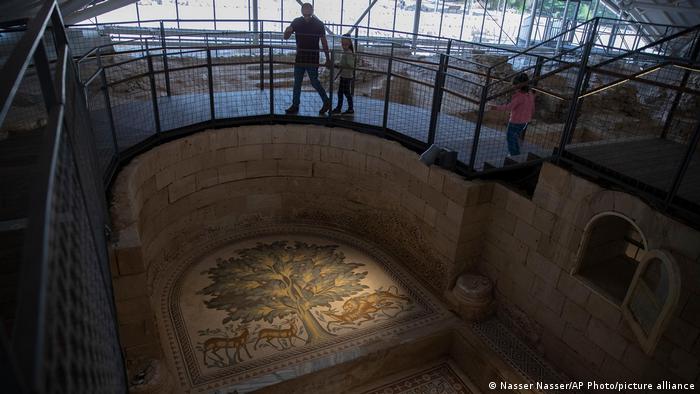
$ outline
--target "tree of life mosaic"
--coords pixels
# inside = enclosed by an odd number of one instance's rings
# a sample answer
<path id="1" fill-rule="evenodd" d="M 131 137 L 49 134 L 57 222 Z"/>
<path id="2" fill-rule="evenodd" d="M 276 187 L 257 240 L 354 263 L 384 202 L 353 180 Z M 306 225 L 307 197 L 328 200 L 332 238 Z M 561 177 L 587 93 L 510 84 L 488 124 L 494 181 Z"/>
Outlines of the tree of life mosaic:
<path id="1" fill-rule="evenodd" d="M 206 312 L 201 317 L 218 310 L 219 321 L 213 324 L 211 319 L 202 319 L 211 323 L 197 331 L 196 347 L 205 368 L 224 368 L 253 359 L 295 348 L 331 341 L 348 333 L 406 315 L 415 308 L 415 304 L 375 262 L 350 248 L 332 244 L 320 244 L 303 240 L 275 240 L 270 242 L 258 242 L 252 247 L 232 249 L 218 255 L 200 275 L 208 279 L 209 284 L 200 288 L 195 294 L 205 297 L 202 301 Z"/>

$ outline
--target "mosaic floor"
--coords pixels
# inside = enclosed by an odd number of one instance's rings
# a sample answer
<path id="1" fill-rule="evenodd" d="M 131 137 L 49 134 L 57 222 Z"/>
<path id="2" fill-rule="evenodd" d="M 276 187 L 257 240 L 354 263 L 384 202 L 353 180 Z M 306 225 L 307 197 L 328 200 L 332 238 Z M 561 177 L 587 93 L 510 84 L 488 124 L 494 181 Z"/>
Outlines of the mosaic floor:
<path id="1" fill-rule="evenodd" d="M 401 377 L 395 377 L 388 382 L 379 386 L 363 392 L 363 394 L 453 394 L 469 394 L 473 393 L 464 381 L 457 368 L 449 362 L 444 362 L 435 366 L 429 367 L 416 372 L 412 372 Z"/>
<path id="2" fill-rule="evenodd" d="M 250 389 L 245 382 L 284 370 L 289 379 L 289 370 L 299 364 L 298 375 L 331 366 L 328 356 L 374 341 L 385 336 L 397 336 L 406 331 L 428 325 L 448 315 L 437 301 L 390 258 L 373 245 L 346 234 L 331 230 L 299 226 L 288 226 L 262 230 L 223 242 L 195 258 L 182 261 L 177 269 L 173 270 L 172 285 L 163 293 L 162 316 L 168 316 L 164 324 L 170 352 L 182 387 L 188 387 L 193 392 L 209 392 L 221 388 L 239 387 L 243 391 Z"/>

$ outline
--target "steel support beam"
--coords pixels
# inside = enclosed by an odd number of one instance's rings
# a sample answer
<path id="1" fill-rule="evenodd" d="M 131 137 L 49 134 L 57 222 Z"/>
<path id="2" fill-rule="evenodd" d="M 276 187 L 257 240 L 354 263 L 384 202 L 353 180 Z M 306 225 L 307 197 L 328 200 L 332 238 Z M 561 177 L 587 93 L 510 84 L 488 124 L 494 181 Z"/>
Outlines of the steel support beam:
<path id="1" fill-rule="evenodd" d="M 81 9 L 94 2 L 94 0 L 68 0 L 59 3 L 59 7 L 63 15 L 69 15 Z"/>
<path id="2" fill-rule="evenodd" d="M 631 4 L 631 8 L 634 8 L 640 10 L 644 10 L 648 9 L 687 14 L 687 13 L 696 14 L 700 13 L 700 9 L 691 7 L 683 6 L 678 6 L 650 3 L 636 1 Z"/>
<path id="3" fill-rule="evenodd" d="M 347 34 L 351 34 L 356 30 L 358 26 L 362 21 L 369 13 L 371 9 L 377 2 L 377 0 L 373 0 L 368 6 L 351 28 L 347 33 Z"/>
<path id="4" fill-rule="evenodd" d="M 109 0 L 104 2 L 103 2 L 96 5 L 71 14 L 64 18 L 64 23 L 68 25 L 75 24 L 125 6 L 136 2 L 139 0 Z"/>
<path id="5" fill-rule="evenodd" d="M 421 8 L 422 4 L 422 0 L 416 0 L 416 7 L 414 15 L 413 37 L 413 40 L 412 47 L 415 51 L 416 46 L 417 36 L 419 30 L 420 16 Z"/>
<path id="6" fill-rule="evenodd" d="M 531 15 L 530 25 L 529 25 L 527 38 L 525 47 L 529 47 L 530 46 L 532 34 L 536 19 L 538 1 L 539 2 L 542 0 L 534 0 L 532 4 Z"/>

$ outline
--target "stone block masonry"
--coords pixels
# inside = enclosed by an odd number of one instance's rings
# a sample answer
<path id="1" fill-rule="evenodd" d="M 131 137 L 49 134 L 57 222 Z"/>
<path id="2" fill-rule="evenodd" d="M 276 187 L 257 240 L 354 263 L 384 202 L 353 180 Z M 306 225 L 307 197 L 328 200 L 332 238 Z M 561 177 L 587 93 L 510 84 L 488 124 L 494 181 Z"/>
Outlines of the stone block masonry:
<path id="1" fill-rule="evenodd" d="M 160 339 L 152 328 L 151 298 L 153 289 L 159 286 L 159 274 L 190 252 L 231 232 L 263 223 L 310 221 L 358 234 L 390 251 L 438 294 L 450 289 L 460 272 L 479 271 L 492 279 L 498 304 L 521 310 L 540 331 L 538 346 L 546 356 L 573 378 L 609 379 L 613 375 L 633 377 L 642 381 L 663 378 L 673 381 L 691 382 L 700 379 L 700 322 L 697 318 L 699 283 L 684 279 L 700 277 L 699 233 L 658 213 L 634 197 L 606 189 L 545 162 L 533 197 L 525 196 L 499 183 L 470 181 L 437 167 L 427 167 L 418 161 L 418 155 L 395 142 L 344 129 L 302 125 L 263 125 L 203 131 L 162 145 L 138 157 L 120 171 L 113 188 L 112 214 L 116 234 L 113 273 L 118 312 L 128 358 L 153 357 Z M 619 304 L 613 303 L 588 283 L 574 274 L 587 224 L 595 215 L 608 211 L 627 217 L 643 231 L 650 248 L 663 248 L 674 255 L 684 275 L 680 304 L 654 355 L 645 355 L 622 317 Z"/>
<path id="2" fill-rule="evenodd" d="M 640 350 L 637 339 L 622 317 L 620 302 L 610 299 L 589 282 L 576 275 L 575 271 L 581 257 L 581 247 L 587 224 L 598 214 L 610 213 L 634 223 L 644 236 L 650 249 L 661 248 L 673 255 L 682 273 L 698 272 L 700 265 L 697 252 L 699 243 L 689 241 L 700 239 L 700 233 L 655 211 L 636 197 L 616 191 L 610 191 L 554 165 L 545 163 L 532 199 L 502 185 L 495 185 L 490 205 L 491 212 L 479 269 L 495 282 L 497 299 L 502 304 L 522 310 L 541 327 L 546 356 L 572 377 L 606 379 L 632 379 L 642 382 L 656 382 L 662 379 L 679 382 L 697 382 L 700 378 L 700 323 L 693 313 L 683 313 L 684 308 L 699 310 L 691 300 L 698 294 L 699 281 L 693 281 L 693 273 L 682 276 L 681 299 L 654 353 L 649 356 Z M 616 251 L 608 244 L 598 247 L 597 252 L 601 257 Z M 610 240 L 603 232 L 616 230 L 602 227 L 595 235 L 597 240 Z M 679 234 L 671 238 L 667 234 Z"/>

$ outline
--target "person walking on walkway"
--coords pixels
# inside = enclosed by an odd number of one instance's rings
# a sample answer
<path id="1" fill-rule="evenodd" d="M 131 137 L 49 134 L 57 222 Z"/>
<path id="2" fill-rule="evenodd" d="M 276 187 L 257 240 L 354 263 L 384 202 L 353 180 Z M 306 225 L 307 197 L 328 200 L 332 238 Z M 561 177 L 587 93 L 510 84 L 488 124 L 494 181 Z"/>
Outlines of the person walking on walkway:
<path id="1" fill-rule="evenodd" d="M 302 16 L 294 19 L 284 32 L 284 40 L 289 39 L 293 33 L 295 34 L 296 46 L 296 53 L 294 71 L 294 80 L 292 105 L 285 112 L 288 114 L 294 114 L 298 113 L 300 104 L 301 86 L 305 73 L 308 73 L 311 84 L 316 90 L 321 97 L 323 105 L 319 112 L 321 115 L 325 113 L 330 109 L 331 103 L 329 98 L 321 84 L 318 78 L 318 70 L 320 58 L 319 53 L 319 39 L 321 42 L 325 56 L 326 67 L 331 67 L 330 60 L 329 49 L 325 34 L 325 25 L 317 18 L 313 14 L 313 6 L 309 3 L 304 3 L 301 8 Z"/>
<path id="2" fill-rule="evenodd" d="M 347 34 L 341 38 L 341 43 L 343 50 L 340 61 L 337 65 L 340 69 L 340 79 L 338 91 L 338 105 L 333 109 L 332 114 L 340 114 L 342 110 L 343 100 L 343 96 L 347 97 L 348 107 L 344 114 L 354 114 L 352 93 L 353 73 L 355 66 L 355 57 L 353 45 L 350 36 Z"/>
<path id="3" fill-rule="evenodd" d="M 530 92 L 528 75 L 524 73 L 519 73 L 513 79 L 512 84 L 517 87 L 517 91 L 513 94 L 511 100 L 508 104 L 500 105 L 490 105 L 491 109 L 503 111 L 510 111 L 510 115 L 506 137 L 509 154 L 511 156 L 520 154 L 520 141 L 524 136 L 523 132 L 532 118 L 535 106 L 535 98 L 534 93 Z"/>

